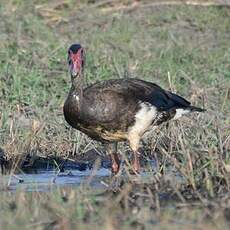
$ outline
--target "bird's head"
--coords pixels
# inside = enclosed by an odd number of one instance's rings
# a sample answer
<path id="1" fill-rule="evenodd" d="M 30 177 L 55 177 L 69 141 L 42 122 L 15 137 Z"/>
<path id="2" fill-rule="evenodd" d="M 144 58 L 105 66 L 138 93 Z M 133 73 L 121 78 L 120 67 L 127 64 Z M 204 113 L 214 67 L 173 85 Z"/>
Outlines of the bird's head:
<path id="1" fill-rule="evenodd" d="M 83 71 L 84 63 L 84 51 L 81 45 L 79 44 L 73 44 L 69 47 L 68 52 L 68 60 L 69 70 L 72 77 L 76 77 Z"/>

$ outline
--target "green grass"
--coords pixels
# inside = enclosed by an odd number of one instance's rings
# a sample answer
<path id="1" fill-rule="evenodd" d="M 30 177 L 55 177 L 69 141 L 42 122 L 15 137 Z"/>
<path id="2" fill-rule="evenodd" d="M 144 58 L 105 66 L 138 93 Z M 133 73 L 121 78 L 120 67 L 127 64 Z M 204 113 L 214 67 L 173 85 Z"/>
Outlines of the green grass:
<path id="1" fill-rule="evenodd" d="M 66 60 L 66 55 L 69 45 L 79 41 L 86 49 L 86 84 L 111 78 L 136 77 L 155 82 L 167 89 L 171 89 L 190 100 L 193 104 L 207 109 L 206 113 L 199 115 L 193 115 L 178 122 L 171 122 L 168 127 L 164 126 L 147 140 L 148 151 L 152 154 L 157 153 L 162 168 L 166 169 L 169 164 L 181 172 L 187 182 L 187 188 L 178 188 L 181 194 L 199 192 L 198 201 L 214 199 L 220 205 L 217 201 L 230 192 L 229 168 L 230 162 L 229 129 L 230 117 L 229 91 L 230 81 L 230 12 L 228 7 L 197 7 L 180 5 L 176 6 L 144 7 L 145 1 L 136 9 L 119 11 L 121 0 L 100 6 L 89 1 L 76 2 L 70 0 L 59 4 L 54 1 L 34 1 L 2 0 L 0 6 L 0 145 L 5 151 L 8 160 L 20 158 L 19 167 L 25 155 L 57 156 L 74 158 L 76 154 L 83 154 L 88 149 L 98 147 L 100 151 L 105 152 L 99 145 L 80 133 L 73 131 L 65 122 L 62 113 L 62 107 L 70 86 Z M 17 193 L 12 196 L 5 193 L 0 197 L 1 215 L 6 215 L 1 223 L 8 224 L 12 221 L 15 225 L 20 222 L 22 227 L 26 222 L 29 227 L 38 224 L 38 230 L 43 224 L 38 221 L 50 223 L 59 220 L 69 222 L 71 226 L 77 223 L 85 224 L 83 216 L 90 206 L 80 204 L 75 196 L 72 203 L 65 204 L 57 190 L 54 195 Z M 97 207 L 87 192 L 85 196 L 94 211 L 90 214 L 89 223 L 110 224 L 121 217 L 124 227 L 138 222 L 124 211 L 121 206 L 108 217 L 103 216 L 107 209 L 97 212 Z M 156 222 L 161 224 L 166 217 L 165 229 L 170 226 L 175 218 L 180 219 L 179 210 L 168 211 L 163 208 L 162 217 L 156 216 Z M 42 199 L 51 199 L 50 205 L 56 210 L 46 219 L 46 214 Z M 222 213 L 215 210 L 214 222 L 222 223 Z M 194 211 L 191 218 L 199 217 L 206 207 Z M 10 203 L 12 199 L 17 205 L 16 209 L 12 210 Z M 124 153 L 128 151 L 122 143 L 120 152 Z M 32 196 L 36 196 L 34 206 L 30 206 Z M 24 198 L 19 196 L 25 196 L 25 202 L 18 206 Z M 125 1 L 128 7 L 131 1 Z M 132 209 L 128 208 L 128 213 L 132 213 Z M 77 145 L 78 152 L 73 151 Z M 160 189 L 168 188 L 160 185 Z M 75 195 L 80 191 L 72 191 Z M 148 206 L 142 205 L 141 210 Z M 187 210 L 180 215 L 186 215 Z M 156 215 L 156 206 L 153 212 Z M 66 212 L 71 213 L 67 217 Z"/>
<path id="2" fill-rule="evenodd" d="M 32 1 L 28 2 L 12 1 L 1 3 L 0 12 L 1 21 L 0 28 L 1 35 L 0 68 L 1 83 L 0 88 L 1 104 L 0 143 L 7 150 L 10 144 L 9 154 L 13 152 L 23 154 L 25 146 L 18 143 L 24 141 L 31 133 L 30 121 L 36 120 L 43 126 L 39 132 L 35 134 L 33 140 L 39 143 L 40 139 L 45 140 L 50 137 L 50 127 L 56 135 L 51 137 L 54 145 L 69 139 L 69 131 L 66 127 L 62 114 L 62 107 L 70 85 L 66 61 L 66 51 L 69 45 L 74 42 L 81 42 L 87 51 L 86 78 L 87 83 L 113 78 L 128 77 L 136 77 L 156 82 L 166 88 L 173 87 L 173 89 L 189 99 L 193 99 L 193 103 L 200 106 L 204 105 L 210 112 L 206 116 L 215 116 L 223 127 L 230 121 L 227 115 L 229 111 L 228 94 L 230 78 L 229 31 L 229 12 L 227 8 L 217 8 L 213 7 L 205 8 L 180 6 L 172 7 L 149 8 L 141 7 L 137 10 L 123 13 L 116 10 L 116 4 L 108 14 L 103 8 L 78 4 L 68 0 L 65 4 L 56 5 L 45 1 L 41 2 Z M 17 142 L 12 150 L 12 135 Z M 63 153 L 57 149 L 55 153 L 59 155 Z M 17 120 L 21 118 L 21 122 L 18 128 Z M 170 75 L 171 85 L 167 82 Z M 13 127 L 10 132 L 10 122 Z M 42 154 L 48 154 L 45 150 Z M 34 147 L 32 142 L 30 148 Z"/>
<path id="3" fill-rule="evenodd" d="M 98 229 L 153 229 L 185 229 L 228 229 L 229 206 L 227 196 L 217 201 L 209 201 L 202 204 L 196 201 L 191 201 L 185 204 L 179 200 L 165 202 L 160 199 L 157 191 L 147 191 L 146 188 L 131 183 L 127 183 L 117 191 L 113 193 L 103 193 L 82 187 L 78 189 L 63 189 L 53 190 L 49 193 L 39 192 L 29 192 L 18 191 L 12 194 L 4 192 L 0 194 L 1 215 L 0 224 L 1 228 L 8 229 L 51 229 L 55 228 L 66 229 L 89 229 L 93 228 Z"/>

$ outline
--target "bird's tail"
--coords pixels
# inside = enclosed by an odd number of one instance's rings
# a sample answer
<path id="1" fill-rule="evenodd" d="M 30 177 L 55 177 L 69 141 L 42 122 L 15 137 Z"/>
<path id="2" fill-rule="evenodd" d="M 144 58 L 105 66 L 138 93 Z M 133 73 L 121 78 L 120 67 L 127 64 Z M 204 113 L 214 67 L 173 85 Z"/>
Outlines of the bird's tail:
<path id="1" fill-rule="evenodd" d="M 175 120 L 186 114 L 193 112 L 204 112 L 207 110 L 197 107 L 193 106 L 189 106 L 185 108 L 180 108 L 176 109 L 176 112 L 173 118 L 171 119 Z"/>
<path id="2" fill-rule="evenodd" d="M 203 109 L 198 107 L 193 106 L 189 106 L 188 108 L 190 111 L 191 112 L 205 112 L 206 110 L 207 109 Z"/>

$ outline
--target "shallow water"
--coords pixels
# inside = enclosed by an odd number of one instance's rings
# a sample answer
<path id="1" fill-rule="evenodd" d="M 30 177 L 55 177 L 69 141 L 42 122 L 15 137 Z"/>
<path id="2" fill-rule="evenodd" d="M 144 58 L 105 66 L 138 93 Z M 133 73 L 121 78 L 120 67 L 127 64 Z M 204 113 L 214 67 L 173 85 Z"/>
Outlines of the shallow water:
<path id="1" fill-rule="evenodd" d="M 103 179 L 109 178 L 111 174 L 109 170 L 104 168 L 100 168 L 100 169 L 96 171 L 94 176 L 90 179 L 93 171 L 88 169 L 84 171 L 74 170 L 66 171 L 63 173 L 58 173 L 55 171 L 51 171 L 45 170 L 37 171 L 37 173 L 29 173 L 13 175 L 5 175 L 1 176 L 0 183 L 0 190 L 15 191 L 21 189 L 27 191 L 49 191 L 55 188 L 60 187 L 75 187 L 80 185 L 83 183 L 89 183 L 90 186 L 94 187 L 101 188 L 105 187 L 102 182 Z"/>
<path id="2" fill-rule="evenodd" d="M 110 168 L 101 167 L 95 170 L 86 166 L 82 171 L 82 167 L 71 167 L 65 165 L 64 173 L 51 168 L 31 170 L 26 173 L 22 173 L 14 175 L 0 175 L 0 191 L 14 191 L 18 190 L 31 191 L 42 191 L 46 192 L 51 191 L 56 188 L 63 187 L 77 187 L 81 185 L 86 185 L 94 188 L 101 189 L 106 189 L 108 185 L 106 184 L 113 180 L 111 173 Z M 153 178 L 160 173 L 157 172 L 156 161 L 149 161 L 148 164 L 149 165 L 148 170 L 143 168 L 142 172 L 138 175 L 131 176 L 127 176 L 126 172 L 123 169 L 119 178 L 125 181 L 129 178 L 129 180 L 135 181 L 137 183 L 152 183 L 157 180 Z M 170 183 L 174 185 L 181 184 L 185 182 L 181 175 L 173 169 L 169 167 L 166 171 L 164 177 L 166 180 L 170 180 Z"/>

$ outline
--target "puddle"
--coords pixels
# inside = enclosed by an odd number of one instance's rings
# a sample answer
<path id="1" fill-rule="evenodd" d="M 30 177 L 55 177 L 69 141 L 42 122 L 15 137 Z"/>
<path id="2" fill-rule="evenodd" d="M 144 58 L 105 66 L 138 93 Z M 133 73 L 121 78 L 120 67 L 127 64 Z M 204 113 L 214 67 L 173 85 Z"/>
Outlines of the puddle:
<path id="1" fill-rule="evenodd" d="M 93 171 L 88 169 L 84 171 L 75 170 L 66 171 L 57 175 L 57 171 L 49 171 L 45 170 L 37 171 L 37 173 L 31 173 L 19 174 L 11 176 L 9 175 L 5 175 L 1 176 L 0 183 L 0 190 L 15 191 L 19 189 L 26 191 L 49 191 L 56 188 L 61 187 L 76 187 L 83 183 L 87 183 Z M 103 179 L 109 178 L 111 174 L 109 169 L 101 168 L 95 174 L 90 182 L 91 187 L 101 188 L 105 188 L 102 182 Z"/>
<path id="2" fill-rule="evenodd" d="M 60 187 L 69 187 L 71 188 L 79 186 L 82 184 L 86 184 L 93 188 L 102 189 L 106 189 L 106 183 L 108 183 L 112 180 L 111 177 L 111 167 L 109 161 L 102 161 L 97 171 L 92 170 L 94 161 L 90 162 L 92 163 L 86 162 L 82 163 L 69 161 L 66 161 L 59 163 L 58 172 L 57 174 L 57 168 L 55 168 L 56 165 L 48 161 L 39 160 L 29 167 L 25 164 L 23 171 L 25 172 L 13 175 L 0 175 L 0 191 L 14 191 L 18 190 L 31 191 L 42 191 L 47 192 Z M 157 168 L 156 161 L 150 160 L 146 162 L 146 164 L 142 166 L 143 171 L 139 176 L 128 177 L 125 171 L 119 176 L 122 180 L 126 181 L 131 179 L 137 183 L 154 183 L 156 176 L 160 172 L 157 172 Z M 184 180 L 181 175 L 169 166 L 165 172 L 164 179 L 169 180 L 171 184 L 175 185 L 184 183 Z"/>

